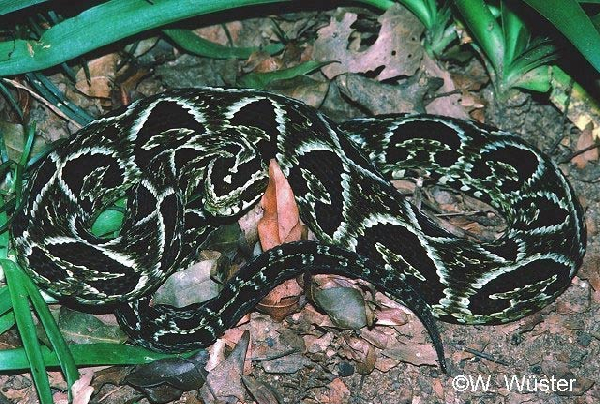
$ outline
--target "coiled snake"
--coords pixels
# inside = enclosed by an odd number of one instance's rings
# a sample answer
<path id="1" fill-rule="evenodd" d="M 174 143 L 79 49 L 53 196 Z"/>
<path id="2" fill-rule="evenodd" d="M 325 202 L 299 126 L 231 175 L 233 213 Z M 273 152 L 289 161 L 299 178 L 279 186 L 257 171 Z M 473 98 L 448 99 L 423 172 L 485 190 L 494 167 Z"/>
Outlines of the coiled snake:
<path id="1" fill-rule="evenodd" d="M 175 90 L 141 100 L 90 123 L 44 159 L 30 181 L 28 202 L 12 225 L 19 260 L 36 282 L 51 293 L 87 304 L 118 303 L 117 314 L 122 326 L 137 343 L 164 351 L 180 351 L 208 345 L 235 323 L 275 285 L 304 271 L 335 272 L 368 280 L 415 311 L 431 334 L 442 360 L 441 344 L 431 314 L 446 321 L 471 324 L 494 324 L 515 320 L 546 306 L 568 286 L 585 253 L 585 233 L 581 208 L 567 180 L 549 159 L 515 135 L 472 122 L 428 115 L 398 115 L 348 121 L 338 125 L 314 109 L 290 98 L 259 91 L 218 89 Z M 258 256 L 225 285 L 219 296 L 207 302 L 177 309 L 167 305 L 151 305 L 148 296 L 172 272 L 191 264 L 199 247 L 219 224 L 234 221 L 256 203 L 267 185 L 269 160 L 275 158 L 292 187 L 303 220 L 320 240 L 285 244 Z M 417 168 L 424 177 L 487 202 L 505 217 L 508 230 L 495 242 L 480 242 L 452 235 L 435 224 L 395 190 L 389 181 Z M 127 213 L 118 237 L 103 240 L 89 232 L 96 215 L 122 196 L 127 196 Z"/>

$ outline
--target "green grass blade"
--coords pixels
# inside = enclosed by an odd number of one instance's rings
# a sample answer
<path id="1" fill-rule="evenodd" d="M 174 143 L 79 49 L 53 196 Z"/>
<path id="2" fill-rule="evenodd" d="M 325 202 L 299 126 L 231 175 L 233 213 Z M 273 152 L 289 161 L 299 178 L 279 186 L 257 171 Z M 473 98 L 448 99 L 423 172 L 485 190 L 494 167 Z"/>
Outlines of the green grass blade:
<path id="1" fill-rule="evenodd" d="M 12 300 L 15 319 L 28 361 L 33 380 L 40 400 L 44 404 L 53 402 L 48 378 L 45 369 L 45 365 L 40 344 L 36 334 L 35 327 L 30 309 L 29 301 L 26 287 L 23 280 L 24 276 L 13 261 L 6 259 L 1 259 L 0 264 L 4 270 Z"/>
<path id="2" fill-rule="evenodd" d="M 83 344 L 68 346 L 74 357 L 77 366 L 123 365 L 138 364 L 148 363 L 160 359 L 178 357 L 186 358 L 193 355 L 195 352 L 183 354 L 167 354 L 155 352 L 139 346 L 112 344 Z M 0 350 L 0 372 L 24 370 L 29 367 L 27 356 L 23 348 L 16 348 L 14 349 Z M 55 353 L 51 351 L 46 347 L 42 347 L 41 351 L 47 367 L 53 368 L 58 367 L 59 363 Z"/>
<path id="3" fill-rule="evenodd" d="M 430 9 L 428 5 L 425 1 L 421 0 L 398 0 L 403 5 L 417 17 L 423 24 L 427 30 L 434 28 L 435 18 L 435 14 L 432 14 Z"/>
<path id="4" fill-rule="evenodd" d="M 84 110 L 66 98 L 62 92 L 49 80 L 44 75 L 37 73 L 30 73 L 25 75 L 34 89 L 39 92 L 41 96 L 52 104 L 56 106 L 67 116 L 83 126 L 93 120 L 93 117 Z"/>
<path id="5" fill-rule="evenodd" d="M 0 229 L 0 259 L 5 259 L 8 257 L 8 253 L 10 238 L 8 228 Z M 6 208 L 5 210 L 5 204 L 4 197 L 0 195 L 0 227 L 6 227 L 9 221 Z"/>
<path id="6" fill-rule="evenodd" d="M 302 75 L 308 74 L 328 64 L 332 63 L 332 61 L 306 61 L 293 67 L 272 72 L 266 73 L 252 73 L 241 77 L 237 83 L 238 87 L 260 89 L 264 89 L 272 82 L 276 80 L 287 79 Z"/>
<path id="7" fill-rule="evenodd" d="M 355 0 L 360 3 L 361 3 L 377 8 L 381 10 L 386 10 L 390 8 L 394 3 L 394 1 L 388 0 Z"/>
<path id="8" fill-rule="evenodd" d="M 218 44 L 209 41 L 196 35 L 193 31 L 177 29 L 162 30 L 175 44 L 189 52 L 201 56 L 216 59 L 248 59 L 252 53 L 260 49 L 255 47 L 231 47 Z M 281 44 L 273 44 L 265 46 L 263 50 L 272 55 L 281 51 L 285 47 Z"/>
<path id="9" fill-rule="evenodd" d="M 20 120 L 23 121 L 23 114 L 22 110 L 15 99 L 13 95 L 6 87 L 1 81 L 0 84 L 0 92 L 3 96 L 5 100 L 7 100 L 13 109 L 18 115 Z"/>
<path id="10" fill-rule="evenodd" d="M 5 315 L 8 311 L 12 309 L 12 303 L 10 299 L 10 292 L 8 288 L 8 286 L 3 286 L 0 290 L 0 315 Z"/>
<path id="11" fill-rule="evenodd" d="M 600 72 L 600 34 L 579 4 L 574 0 L 523 0 L 546 18 L 560 31 L 564 34 L 567 38 L 581 53 L 592 65 L 596 70 Z"/>
<path id="12" fill-rule="evenodd" d="M 517 56 L 521 54 L 526 47 L 530 37 L 530 33 L 524 25 L 522 19 L 516 14 L 512 10 L 509 6 L 509 0 L 505 0 L 500 3 L 501 12 L 502 28 L 504 33 L 505 51 L 504 63 L 507 67 Z M 514 1 L 510 4 L 514 6 Z"/>
<path id="13" fill-rule="evenodd" d="M 15 75 L 47 68 L 75 58 L 99 47 L 110 44 L 139 32 L 155 28 L 194 16 L 254 5 L 282 2 L 292 0 L 214 0 L 192 1 L 170 0 L 111 0 L 94 6 L 71 18 L 66 19 L 46 30 L 38 40 L 13 40 L 0 43 L 0 76 Z"/>
<path id="14" fill-rule="evenodd" d="M 22 0 L 18 1 L 12 0 L 0 0 L 0 15 L 4 15 L 20 10 L 42 3 L 48 0 Z"/>
<path id="15" fill-rule="evenodd" d="M 1 315 L 0 316 L 0 334 L 4 333 L 5 332 L 12 328 L 15 324 L 15 319 L 14 314 L 11 312 Z"/>
<path id="16" fill-rule="evenodd" d="M 15 199 L 17 206 L 21 204 L 22 199 L 23 185 L 23 174 L 30 155 L 31 149 L 35 135 L 35 124 L 31 124 L 28 128 L 26 141 L 21 155 L 20 162 L 16 165 L 15 172 L 15 182 L 14 191 Z"/>
<path id="17" fill-rule="evenodd" d="M 25 274 L 21 275 L 27 279 L 23 280 L 26 287 L 33 306 L 56 355 L 58 359 L 62 372 L 65 376 L 69 389 L 69 397 L 71 397 L 71 388 L 73 384 L 79 377 L 79 376 L 73 356 L 66 343 L 53 317 L 50 312 L 46 303 L 37 288 Z"/>

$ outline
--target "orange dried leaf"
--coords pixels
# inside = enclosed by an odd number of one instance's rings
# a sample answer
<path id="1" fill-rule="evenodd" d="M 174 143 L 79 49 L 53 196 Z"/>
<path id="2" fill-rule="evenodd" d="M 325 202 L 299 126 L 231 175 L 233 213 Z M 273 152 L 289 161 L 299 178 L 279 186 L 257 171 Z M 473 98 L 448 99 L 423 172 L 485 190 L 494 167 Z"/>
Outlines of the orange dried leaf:
<path id="1" fill-rule="evenodd" d="M 88 61 L 89 76 L 89 81 L 83 68 L 76 73 L 76 79 L 75 88 L 88 96 L 102 98 L 110 98 L 116 71 L 119 60 L 119 56 L 115 53 L 111 53 L 94 60 Z"/>
<path id="2" fill-rule="evenodd" d="M 593 124 L 591 121 L 585 128 L 582 133 L 578 138 L 576 146 L 576 150 L 583 150 L 593 145 L 594 145 L 595 141 L 593 137 Z M 584 168 L 589 161 L 597 161 L 599 157 L 599 153 L 597 148 L 594 148 L 576 156 L 571 160 L 578 168 Z"/>
<path id="3" fill-rule="evenodd" d="M 259 237 L 263 250 L 267 250 L 283 243 L 300 240 L 302 231 L 302 227 L 299 216 L 299 211 L 292 190 L 275 160 L 271 160 L 269 168 L 269 184 L 261 200 L 261 204 L 264 210 L 263 218 L 258 222 L 258 231 Z"/>

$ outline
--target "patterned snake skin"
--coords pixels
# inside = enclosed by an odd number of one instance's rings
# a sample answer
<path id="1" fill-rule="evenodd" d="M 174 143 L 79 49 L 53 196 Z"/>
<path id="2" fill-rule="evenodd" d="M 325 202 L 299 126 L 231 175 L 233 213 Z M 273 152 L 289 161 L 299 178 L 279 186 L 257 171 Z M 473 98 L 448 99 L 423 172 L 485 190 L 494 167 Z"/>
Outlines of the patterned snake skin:
<path id="1" fill-rule="evenodd" d="M 172 91 L 144 99 L 92 122 L 45 158 L 30 181 L 28 202 L 13 226 L 18 259 L 37 283 L 53 294 L 85 304 L 116 303 L 121 326 L 139 343 L 162 351 L 181 351 L 207 345 L 234 324 L 277 284 L 304 271 L 338 273 L 367 280 L 414 310 L 428 330 L 443 362 L 441 344 L 432 315 L 451 323 L 492 324 L 509 322 L 541 309 L 565 290 L 584 257 L 585 233 L 581 208 L 567 180 L 549 159 L 515 135 L 473 122 L 428 115 L 398 115 L 348 121 L 338 125 L 309 106 L 282 96 L 250 90 L 195 89 Z M 292 187 L 303 220 L 320 240 L 285 244 L 259 256 L 225 284 L 219 297 L 183 308 L 150 304 L 149 295 L 173 272 L 192 263 L 200 246 L 218 225 L 235 221 L 259 200 L 268 182 L 268 164 L 275 158 Z M 508 228 L 500 238 L 490 243 L 454 236 L 437 225 L 395 190 L 389 181 L 416 170 L 423 177 L 487 202 L 505 218 Z M 99 213 L 123 196 L 127 196 L 127 213 L 118 237 L 103 240 L 90 233 L 90 226 Z"/>

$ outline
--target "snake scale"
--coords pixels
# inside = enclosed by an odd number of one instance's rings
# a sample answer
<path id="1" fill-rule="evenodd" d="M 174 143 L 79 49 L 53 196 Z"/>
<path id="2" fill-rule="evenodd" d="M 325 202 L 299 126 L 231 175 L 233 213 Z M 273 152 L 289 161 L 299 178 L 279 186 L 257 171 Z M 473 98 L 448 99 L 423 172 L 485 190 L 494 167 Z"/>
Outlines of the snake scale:
<path id="1" fill-rule="evenodd" d="M 313 108 L 287 97 L 259 91 L 208 88 L 171 91 L 143 99 L 91 122 L 45 158 L 31 177 L 27 202 L 12 226 L 18 258 L 37 284 L 52 294 L 87 305 L 114 303 L 120 324 L 135 341 L 153 349 L 176 352 L 208 345 L 234 324 L 278 283 L 304 272 L 333 272 L 367 280 L 414 311 L 430 333 L 443 366 L 442 347 L 433 318 L 463 324 L 493 324 L 509 322 L 541 309 L 565 290 L 583 258 L 586 243 L 583 212 L 567 180 L 549 158 L 516 136 L 478 123 L 430 115 L 399 115 L 351 120 L 338 125 Z M 180 308 L 150 303 L 149 295 L 173 272 L 192 263 L 199 248 L 217 226 L 235 221 L 258 201 L 267 186 L 269 161 L 275 158 L 292 187 L 302 218 L 319 240 L 284 244 L 258 256 L 226 283 L 215 299 Z M 390 181 L 416 171 L 421 177 L 487 202 L 505 218 L 508 227 L 499 239 L 487 243 L 453 235 L 439 226 L 394 189 Z M 124 195 L 127 199 L 127 212 L 118 236 L 108 239 L 93 236 L 89 227 L 98 214 Z"/>

